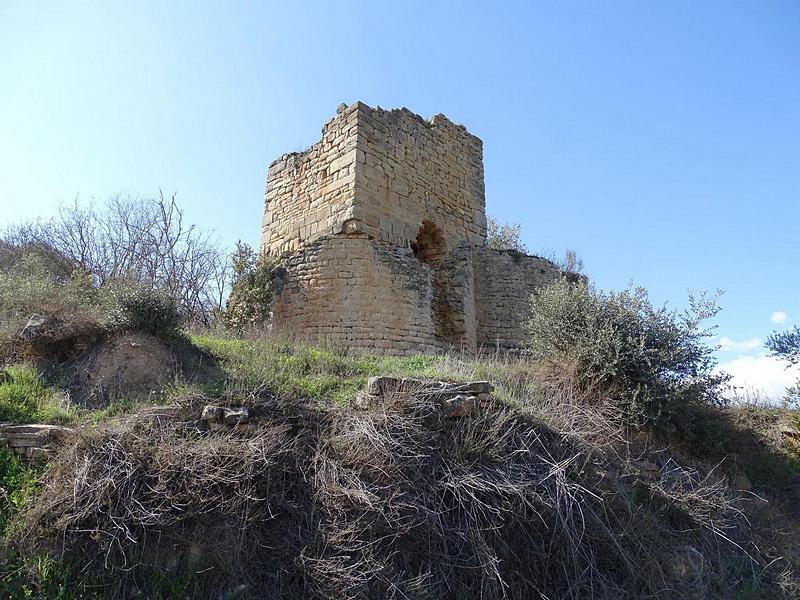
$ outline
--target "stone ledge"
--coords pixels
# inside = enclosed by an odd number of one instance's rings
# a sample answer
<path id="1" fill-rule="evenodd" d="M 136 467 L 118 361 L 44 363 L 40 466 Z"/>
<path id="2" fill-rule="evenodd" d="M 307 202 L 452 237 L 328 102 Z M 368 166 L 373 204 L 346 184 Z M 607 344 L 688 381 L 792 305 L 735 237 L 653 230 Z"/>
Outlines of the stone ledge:
<path id="1" fill-rule="evenodd" d="M 433 380 L 380 376 L 370 378 L 365 391 L 358 395 L 354 403 L 357 408 L 364 409 L 396 403 L 411 398 L 431 401 L 438 404 L 443 415 L 447 418 L 456 418 L 480 415 L 481 407 L 489 403 L 494 387 L 488 381 L 464 382 L 453 383 Z"/>
<path id="2" fill-rule="evenodd" d="M 39 462 L 51 459 L 55 454 L 55 448 L 64 437 L 74 433 L 74 429 L 64 426 L 41 424 L 30 424 L 22 425 L 10 423 L 0 423 L 0 447 L 6 448 L 30 462 Z"/>

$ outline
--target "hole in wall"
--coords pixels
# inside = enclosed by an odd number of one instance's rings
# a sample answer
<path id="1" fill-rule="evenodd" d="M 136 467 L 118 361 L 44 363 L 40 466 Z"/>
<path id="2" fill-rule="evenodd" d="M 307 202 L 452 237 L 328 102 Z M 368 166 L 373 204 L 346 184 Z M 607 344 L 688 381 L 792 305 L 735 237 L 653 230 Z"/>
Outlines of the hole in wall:
<path id="1" fill-rule="evenodd" d="M 437 338 L 447 343 L 454 343 L 453 324 L 453 318 L 448 302 L 448 280 L 446 272 L 443 268 L 448 249 L 442 230 L 437 225 L 430 221 L 423 221 L 416 238 L 411 244 L 411 248 L 414 255 L 418 260 L 430 266 L 433 272 L 433 295 L 431 303 L 431 313 L 435 334 Z"/>
<path id="2" fill-rule="evenodd" d="M 414 254 L 417 259 L 432 266 L 440 266 L 447 252 L 447 245 L 441 229 L 436 225 L 430 221 L 423 221 L 415 241 L 411 243 L 411 248 Z"/>

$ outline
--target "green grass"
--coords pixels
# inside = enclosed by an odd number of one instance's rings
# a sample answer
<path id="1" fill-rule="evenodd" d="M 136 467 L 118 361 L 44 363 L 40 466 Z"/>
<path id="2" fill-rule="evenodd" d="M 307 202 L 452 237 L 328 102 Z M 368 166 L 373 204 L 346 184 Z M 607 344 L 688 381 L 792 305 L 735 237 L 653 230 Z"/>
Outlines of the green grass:
<path id="1" fill-rule="evenodd" d="M 443 367 L 448 358 L 440 356 L 389 357 L 364 354 L 337 348 L 314 347 L 271 340 L 253 341 L 249 340 L 220 338 L 202 335 L 196 335 L 191 338 L 194 344 L 216 357 L 225 374 L 227 388 L 232 391 L 262 387 L 277 393 L 345 404 L 351 400 L 366 384 L 368 378 L 377 375 L 391 375 L 411 377 L 447 377 Z"/>
<path id="2" fill-rule="evenodd" d="M 78 413 L 75 408 L 62 405 L 60 394 L 46 385 L 41 376 L 33 366 L 28 364 L 17 364 L 6 367 L 0 376 L 0 421 L 12 421 L 18 423 L 30 423 L 35 422 L 57 424 L 69 424 L 75 422 Z"/>
<path id="3" fill-rule="evenodd" d="M 15 554 L 11 554 L 6 558 L 7 563 L 0 581 L 0 590 L 8 600 L 98 600 L 108 597 L 109 582 L 105 582 L 98 576 L 83 572 L 78 568 L 62 560 L 55 559 L 47 555 L 43 554 L 24 559 Z"/>
<path id="4" fill-rule="evenodd" d="M 195 334 L 190 337 L 193 344 L 212 355 L 218 361 L 224 381 L 206 382 L 205 389 L 217 392 L 206 395 L 221 395 L 223 386 L 229 394 L 265 387 L 272 392 L 346 405 L 364 388 L 369 377 L 380 375 L 454 381 L 488 380 L 496 386 L 495 396 L 500 400 L 521 407 L 531 402 L 539 392 L 531 383 L 530 363 L 520 359 L 489 356 L 473 358 L 456 354 L 401 356 L 386 356 L 337 347 L 319 347 L 287 342 L 274 339 L 251 340 Z"/>
<path id="5" fill-rule="evenodd" d="M 38 490 L 40 476 L 42 472 L 42 467 L 26 465 L 19 456 L 5 449 L 0 449 L 0 533 L 4 538 L 10 520 L 24 504 L 26 500 Z"/>

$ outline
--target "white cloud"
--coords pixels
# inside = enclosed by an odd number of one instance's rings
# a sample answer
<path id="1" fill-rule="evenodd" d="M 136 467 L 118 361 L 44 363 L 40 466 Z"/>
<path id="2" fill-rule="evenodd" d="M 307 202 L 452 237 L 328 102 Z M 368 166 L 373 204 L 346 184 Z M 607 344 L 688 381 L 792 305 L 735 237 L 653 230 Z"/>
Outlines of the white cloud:
<path id="1" fill-rule="evenodd" d="M 778 310 L 772 313 L 771 318 L 770 316 L 770 321 L 777 324 L 780 324 L 785 322 L 787 318 L 787 312 Z"/>
<path id="2" fill-rule="evenodd" d="M 796 365 L 787 369 L 786 361 L 762 353 L 756 356 L 744 355 L 720 364 L 718 370 L 727 372 L 733 376 L 731 384 L 739 388 L 739 392 L 748 391 L 757 392 L 775 401 L 781 400 L 785 395 L 786 388 L 795 384 L 800 377 L 800 365 Z"/>
<path id="3" fill-rule="evenodd" d="M 748 340 L 736 341 L 724 336 L 719 339 L 720 350 L 726 352 L 747 352 L 755 349 L 761 346 L 762 343 L 760 339 L 755 337 Z"/>

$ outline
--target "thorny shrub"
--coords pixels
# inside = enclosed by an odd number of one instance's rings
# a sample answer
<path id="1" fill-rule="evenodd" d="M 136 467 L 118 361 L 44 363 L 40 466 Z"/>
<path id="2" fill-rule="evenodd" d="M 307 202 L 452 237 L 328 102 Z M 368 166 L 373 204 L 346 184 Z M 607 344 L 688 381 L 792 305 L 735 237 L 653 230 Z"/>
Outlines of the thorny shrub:
<path id="1" fill-rule="evenodd" d="M 176 337 L 179 333 L 182 320 L 179 305 L 175 296 L 162 289 L 156 289 L 142 283 L 121 281 L 109 285 L 105 291 L 105 302 L 110 306 L 106 318 L 106 327 L 112 332 L 140 332 L 162 337 Z"/>
<path id="2" fill-rule="evenodd" d="M 705 342 L 712 334 L 703 325 L 704 321 L 718 313 L 716 298 L 690 296 L 688 309 L 683 312 L 653 306 L 644 288 L 631 288 L 618 292 L 605 292 L 593 289 L 584 282 L 573 283 L 561 278 L 532 297 L 532 313 L 527 325 L 530 355 L 545 362 L 573 364 L 580 384 L 597 388 L 617 405 L 626 421 L 636 427 L 653 426 L 670 432 L 680 412 L 694 405 L 722 404 L 722 387 L 729 377 L 715 372 L 714 348 Z"/>

